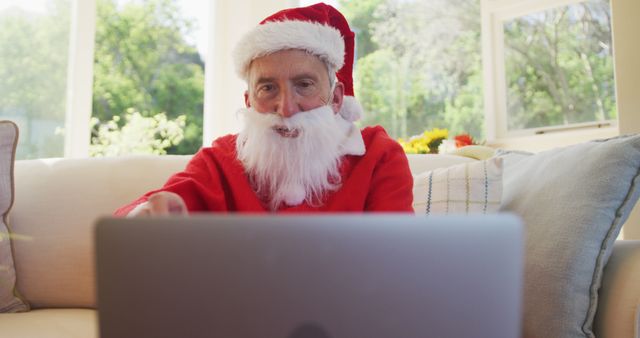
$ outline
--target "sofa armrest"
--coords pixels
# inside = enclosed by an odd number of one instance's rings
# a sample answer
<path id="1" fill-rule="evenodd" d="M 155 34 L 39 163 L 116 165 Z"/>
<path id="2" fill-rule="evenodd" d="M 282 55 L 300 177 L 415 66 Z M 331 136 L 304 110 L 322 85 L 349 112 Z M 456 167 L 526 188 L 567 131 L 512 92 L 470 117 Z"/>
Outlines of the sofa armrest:
<path id="1" fill-rule="evenodd" d="M 599 301 L 594 326 L 596 337 L 601 338 L 638 338 L 640 330 L 640 240 L 621 240 L 616 242 L 610 259 L 605 268 L 601 288 L 599 292 Z"/>

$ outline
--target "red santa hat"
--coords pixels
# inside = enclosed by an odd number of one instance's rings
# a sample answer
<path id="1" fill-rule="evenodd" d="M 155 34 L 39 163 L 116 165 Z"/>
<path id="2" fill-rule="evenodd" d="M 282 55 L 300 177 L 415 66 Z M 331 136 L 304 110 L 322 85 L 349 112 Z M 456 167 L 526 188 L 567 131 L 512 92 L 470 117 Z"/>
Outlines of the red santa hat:
<path id="1" fill-rule="evenodd" d="M 236 47 L 234 54 L 236 70 L 241 78 L 247 79 L 249 66 L 252 60 L 281 50 L 292 49 L 300 49 L 317 56 L 326 63 L 336 72 L 337 80 L 343 83 L 345 96 L 340 113 L 342 117 L 349 121 L 357 121 L 362 115 L 362 107 L 354 96 L 352 72 L 354 59 L 354 41 L 355 35 L 350 29 L 347 21 L 341 13 L 333 7 L 322 2 L 311 6 L 287 9 L 278 12 L 264 19 L 261 23 L 242 38 Z"/>

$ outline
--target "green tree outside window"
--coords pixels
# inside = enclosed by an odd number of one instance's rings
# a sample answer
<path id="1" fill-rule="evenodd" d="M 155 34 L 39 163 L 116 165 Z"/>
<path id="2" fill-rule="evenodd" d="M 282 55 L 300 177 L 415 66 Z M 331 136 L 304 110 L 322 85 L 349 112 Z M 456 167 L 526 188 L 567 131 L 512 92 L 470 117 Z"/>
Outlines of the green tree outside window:
<path id="1" fill-rule="evenodd" d="M 175 0 L 149 0 L 125 3 L 119 6 L 115 0 L 97 0 L 97 17 L 95 59 L 94 65 L 92 151 L 94 155 L 114 154 L 109 152 L 96 151 L 95 146 L 104 146 L 104 142 L 136 142 L 136 138 L 106 137 L 111 132 L 123 135 L 126 123 L 138 123 L 137 128 L 128 128 L 128 133 L 139 129 L 141 133 L 140 138 L 154 134 L 163 150 L 140 147 L 130 144 L 120 144 L 123 152 L 145 152 L 177 154 L 193 154 L 201 147 L 202 136 L 204 89 L 204 64 L 195 46 L 189 44 L 186 38 L 194 28 L 192 22 L 181 14 L 178 4 Z M 184 128 L 180 137 L 172 134 L 171 141 L 161 133 L 153 133 L 153 123 L 141 123 L 141 117 L 151 121 L 163 120 Z M 150 130 L 144 131 L 138 128 L 140 124 L 149 126 Z M 136 111 L 135 118 L 126 112 Z M 108 127 L 100 129 L 102 124 Z"/>

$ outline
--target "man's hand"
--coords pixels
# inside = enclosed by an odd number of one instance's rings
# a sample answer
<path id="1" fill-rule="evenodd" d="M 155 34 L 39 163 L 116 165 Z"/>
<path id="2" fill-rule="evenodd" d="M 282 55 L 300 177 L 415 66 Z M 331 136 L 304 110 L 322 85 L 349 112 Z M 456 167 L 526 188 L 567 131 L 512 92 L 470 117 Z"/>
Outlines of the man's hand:
<path id="1" fill-rule="evenodd" d="M 148 197 L 148 201 L 139 205 L 130 212 L 126 217 L 140 217 L 157 216 L 180 215 L 184 215 L 189 214 L 184 200 L 177 194 L 164 191 L 153 194 Z"/>

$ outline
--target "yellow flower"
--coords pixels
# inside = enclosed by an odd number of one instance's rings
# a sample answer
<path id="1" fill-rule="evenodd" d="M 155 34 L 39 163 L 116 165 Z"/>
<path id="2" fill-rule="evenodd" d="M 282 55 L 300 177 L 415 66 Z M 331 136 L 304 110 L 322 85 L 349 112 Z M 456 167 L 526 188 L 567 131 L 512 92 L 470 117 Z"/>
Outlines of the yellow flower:
<path id="1" fill-rule="evenodd" d="M 428 139 L 431 142 L 440 139 L 440 140 L 447 139 L 448 137 L 448 129 L 443 129 L 435 128 L 430 131 L 425 131 L 424 133 L 424 137 Z"/>
<path id="2" fill-rule="evenodd" d="M 443 129 L 435 128 L 429 131 L 425 131 L 423 134 L 410 137 L 408 141 L 401 138 L 398 141 L 406 153 L 411 154 L 418 154 L 437 153 L 438 146 L 442 143 L 442 141 L 448 138 L 448 129 Z"/>

